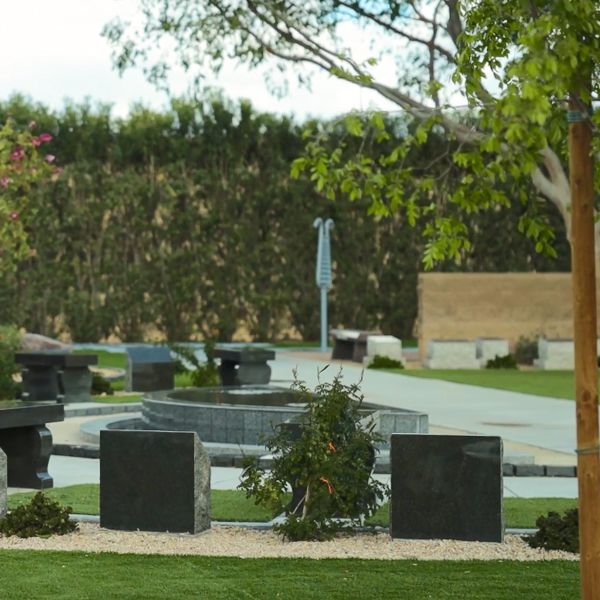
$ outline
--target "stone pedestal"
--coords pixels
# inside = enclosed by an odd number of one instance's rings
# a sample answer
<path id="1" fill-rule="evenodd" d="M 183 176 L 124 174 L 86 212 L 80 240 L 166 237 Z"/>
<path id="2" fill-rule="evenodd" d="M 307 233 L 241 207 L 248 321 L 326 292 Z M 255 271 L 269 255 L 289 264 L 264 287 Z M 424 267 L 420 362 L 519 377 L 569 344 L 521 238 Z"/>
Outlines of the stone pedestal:
<path id="1" fill-rule="evenodd" d="M 404 434 L 393 434 L 391 438 L 391 474 L 390 533 L 393 538 L 418 539 L 452 539 L 472 541 L 499 542 L 503 540 L 503 526 L 502 503 L 503 494 L 502 473 L 502 441 L 499 437 Z"/>
<path id="2" fill-rule="evenodd" d="M 7 458 L 5 453 L 0 449 L 0 518 L 6 514 L 7 510 Z"/>
<path id="3" fill-rule="evenodd" d="M 199 533 L 210 527 L 210 461 L 196 433 L 190 432 L 171 432 L 112 430 L 105 430 L 100 433 L 100 525 L 108 529 Z"/>

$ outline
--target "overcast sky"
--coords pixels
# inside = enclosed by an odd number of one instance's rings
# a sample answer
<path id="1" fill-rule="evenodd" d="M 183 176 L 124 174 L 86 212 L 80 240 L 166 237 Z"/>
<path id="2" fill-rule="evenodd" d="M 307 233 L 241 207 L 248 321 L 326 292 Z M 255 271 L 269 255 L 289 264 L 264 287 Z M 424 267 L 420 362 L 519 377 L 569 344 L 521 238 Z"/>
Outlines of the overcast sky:
<path id="1" fill-rule="evenodd" d="M 109 46 L 100 33 L 104 24 L 115 16 L 127 18 L 136 15 L 137 0 L 20 0 L 16 2 L 2 0 L 0 22 L 0 99 L 7 99 L 11 94 L 19 92 L 54 108 L 60 108 L 66 98 L 81 102 L 88 96 L 91 100 L 113 103 L 115 114 L 125 115 L 133 102 L 140 101 L 157 108 L 167 104 L 166 96 L 147 84 L 140 72 L 129 71 L 122 78 L 112 69 Z M 319 116 L 331 116 L 355 109 L 367 109 L 377 102 L 376 96 L 353 85 L 320 76 L 313 80 L 313 91 L 295 89 L 281 100 L 269 94 L 262 75 L 231 64 L 213 84 L 223 89 L 226 96 L 232 98 L 248 98 L 257 109 L 297 115 L 300 119 L 308 115 Z M 181 77 L 172 82 L 172 92 L 180 93 L 186 90 L 186 81 Z M 354 41 L 358 46 L 367 41 L 358 38 Z"/>

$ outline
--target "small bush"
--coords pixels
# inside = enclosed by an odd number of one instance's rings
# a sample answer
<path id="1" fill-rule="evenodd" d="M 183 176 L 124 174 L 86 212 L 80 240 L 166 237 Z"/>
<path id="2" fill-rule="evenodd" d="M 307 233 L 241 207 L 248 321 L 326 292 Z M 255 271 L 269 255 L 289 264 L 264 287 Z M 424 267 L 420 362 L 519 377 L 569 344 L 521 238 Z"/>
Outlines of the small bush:
<path id="1" fill-rule="evenodd" d="M 537 340 L 521 336 L 518 340 L 515 349 L 514 354 L 517 364 L 532 365 L 535 359 L 539 358 Z"/>
<path id="2" fill-rule="evenodd" d="M 578 508 L 565 510 L 565 512 L 562 516 L 556 512 L 549 512 L 547 516 L 540 516 L 536 521 L 536 526 L 539 528 L 537 533 L 525 539 L 530 546 L 534 548 L 542 548 L 548 550 L 560 550 L 575 553 L 579 553 L 579 538 L 578 515 Z"/>
<path id="3" fill-rule="evenodd" d="M 100 395 L 104 394 L 109 395 L 113 395 L 114 391 L 112 388 L 111 383 L 99 374 L 94 372 L 92 375 L 92 384 L 91 391 L 92 395 Z"/>
<path id="4" fill-rule="evenodd" d="M 379 355 L 375 355 L 367 367 L 369 369 L 404 369 L 403 363 L 399 361 L 388 357 Z"/>
<path id="5" fill-rule="evenodd" d="M 47 537 L 51 535 L 63 535 L 76 531 L 79 526 L 68 518 L 73 509 L 69 507 L 63 507 L 58 503 L 45 496 L 42 492 L 38 492 L 29 503 L 21 506 L 10 512 L 7 516 L 0 520 L 0 533 L 6 536 L 17 536 L 22 538 L 37 537 Z"/>
<path id="6" fill-rule="evenodd" d="M 19 388 L 19 384 L 14 381 L 13 377 L 19 370 L 15 362 L 15 352 L 19 349 L 21 337 L 17 328 L 10 325 L 0 325 L 0 399 L 10 400 L 16 398 Z"/>
<path id="7" fill-rule="evenodd" d="M 373 479 L 372 472 L 375 456 L 375 443 L 381 438 L 374 431 L 374 422 L 366 422 L 360 409 L 363 399 L 357 384 L 344 386 L 338 376 L 330 383 L 318 384 L 314 394 L 302 383 L 296 382 L 294 387 L 301 393 L 306 409 L 294 433 L 284 426 L 280 426 L 273 436 L 266 441 L 266 446 L 274 458 L 269 470 L 263 469 L 255 458 L 248 458 L 239 488 L 244 490 L 249 498 L 277 513 L 286 512 L 287 519 L 273 529 L 289 541 L 330 539 L 337 533 L 361 522 L 373 514 L 388 493 L 388 487 Z M 293 490 L 293 500 L 289 501 L 289 489 Z M 348 519 L 345 524 L 340 518 Z"/>
<path id="8" fill-rule="evenodd" d="M 190 371 L 190 376 L 193 387 L 207 387 L 216 386 L 220 384 L 219 372 L 214 359 L 214 354 L 215 342 L 207 339 L 204 343 L 204 351 L 207 358 L 206 363 L 201 363 L 196 356 L 193 350 L 187 347 L 175 344 L 170 345 L 171 350 L 176 353 L 183 359 L 192 365 L 193 369 L 187 369 L 183 361 L 179 359 L 176 362 L 176 372 L 185 372 Z"/>
<path id="9" fill-rule="evenodd" d="M 512 354 L 508 354 L 504 356 L 500 356 L 496 355 L 493 359 L 488 360 L 485 367 L 487 369 L 518 369 L 517 362 Z"/>

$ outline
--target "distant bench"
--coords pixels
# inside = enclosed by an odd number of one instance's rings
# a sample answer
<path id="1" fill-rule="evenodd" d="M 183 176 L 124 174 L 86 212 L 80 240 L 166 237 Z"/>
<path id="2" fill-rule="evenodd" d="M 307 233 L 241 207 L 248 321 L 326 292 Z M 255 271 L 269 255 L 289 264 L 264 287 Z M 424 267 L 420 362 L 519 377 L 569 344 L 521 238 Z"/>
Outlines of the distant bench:
<path id="1" fill-rule="evenodd" d="M 48 350 L 49 351 L 26 352 L 15 352 L 15 361 L 23 366 L 22 374 L 24 398 L 28 401 L 80 402 L 90 401 L 92 375 L 88 367 L 97 364 L 97 355 L 91 354 L 72 354 Z"/>
<path id="2" fill-rule="evenodd" d="M 374 335 L 380 335 L 380 332 L 345 329 L 332 329 L 330 333 L 334 343 L 332 354 L 332 359 L 349 360 L 362 363 L 367 351 L 367 341 L 369 336 Z"/>
<path id="3" fill-rule="evenodd" d="M 55 403 L 33 403 L 17 401 L 0 402 L 0 447 L 7 456 L 7 472 L 8 486 L 39 489 L 52 488 L 53 480 L 47 471 L 50 455 L 52 451 L 52 436 L 46 424 L 50 422 L 64 421 L 64 405 Z"/>

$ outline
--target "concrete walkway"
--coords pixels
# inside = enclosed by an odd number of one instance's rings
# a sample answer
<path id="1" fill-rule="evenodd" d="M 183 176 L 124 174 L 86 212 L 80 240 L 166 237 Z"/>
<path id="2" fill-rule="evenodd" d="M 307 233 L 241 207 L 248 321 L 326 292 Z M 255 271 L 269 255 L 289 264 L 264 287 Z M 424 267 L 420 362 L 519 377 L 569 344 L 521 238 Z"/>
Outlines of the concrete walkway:
<path id="1" fill-rule="evenodd" d="M 365 369 L 355 363 L 325 360 L 325 357 L 317 355 L 321 360 L 311 357 L 312 353 L 290 352 L 277 352 L 277 359 L 272 365 L 273 372 L 272 379 L 286 382 L 293 379 L 293 369 L 297 371 L 298 377 L 312 387 L 320 381 L 330 381 L 341 370 L 345 383 L 353 383 L 362 380 L 361 390 L 368 401 L 394 407 L 425 412 L 429 415 L 430 427 L 448 430 L 498 436 L 521 447 L 526 451 L 552 460 L 544 464 L 576 464 L 575 404 L 571 401 L 454 383 L 440 380 L 420 378 Z"/>

